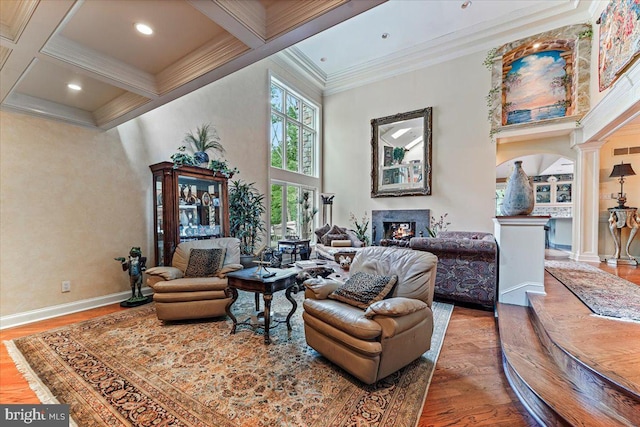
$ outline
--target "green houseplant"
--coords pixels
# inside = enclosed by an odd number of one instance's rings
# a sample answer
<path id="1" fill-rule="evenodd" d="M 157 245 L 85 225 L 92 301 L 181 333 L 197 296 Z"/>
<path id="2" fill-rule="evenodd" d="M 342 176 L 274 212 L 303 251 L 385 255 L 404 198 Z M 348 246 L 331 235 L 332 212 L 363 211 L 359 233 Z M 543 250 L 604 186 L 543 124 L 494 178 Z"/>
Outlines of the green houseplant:
<path id="1" fill-rule="evenodd" d="M 220 139 L 215 128 L 212 128 L 210 123 L 196 128 L 196 132 L 188 132 L 184 138 L 184 142 L 191 145 L 195 151 L 193 156 L 197 163 L 202 164 L 209 164 L 209 159 L 208 150 L 214 150 L 222 154 L 224 153 L 224 148 L 220 142 Z"/>
<path id="2" fill-rule="evenodd" d="M 231 168 L 228 164 L 226 160 L 214 159 L 209 162 L 208 168 L 216 173 L 221 175 L 229 179 L 233 177 L 234 174 L 239 173 L 239 169 L 235 167 Z"/>
<path id="3" fill-rule="evenodd" d="M 405 155 L 405 149 L 402 147 L 395 147 L 393 150 L 392 154 L 393 158 L 396 162 L 398 164 L 402 163 L 403 160 Z"/>
<path id="4" fill-rule="evenodd" d="M 186 146 L 183 145 L 178 148 L 176 153 L 172 154 L 170 158 L 174 164 L 174 169 L 183 166 L 195 166 L 199 163 L 195 160 L 194 156 L 186 152 Z"/>
<path id="5" fill-rule="evenodd" d="M 350 220 L 356 228 L 355 231 L 357 238 L 364 243 L 365 247 L 369 245 L 369 237 L 367 232 L 369 224 L 369 221 L 366 210 L 365 212 L 360 222 L 359 222 L 357 217 L 350 211 Z"/>
<path id="6" fill-rule="evenodd" d="M 247 183 L 240 180 L 231 182 L 229 191 L 230 221 L 230 234 L 240 240 L 240 250 L 248 265 L 242 264 L 249 267 L 255 254 L 256 248 L 262 239 L 262 234 L 265 230 L 265 224 L 262 218 L 266 211 L 264 203 L 264 196 L 254 187 L 254 183 Z"/>

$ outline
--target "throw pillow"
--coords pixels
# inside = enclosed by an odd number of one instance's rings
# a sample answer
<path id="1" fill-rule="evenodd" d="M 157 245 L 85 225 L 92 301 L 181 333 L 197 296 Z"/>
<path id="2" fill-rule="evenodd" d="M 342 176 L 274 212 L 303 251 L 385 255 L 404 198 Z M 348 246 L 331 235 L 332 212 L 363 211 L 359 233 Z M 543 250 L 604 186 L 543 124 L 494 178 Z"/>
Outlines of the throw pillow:
<path id="1" fill-rule="evenodd" d="M 188 265 L 185 271 L 185 277 L 210 277 L 216 275 L 217 273 L 222 267 L 224 260 L 226 249 L 224 248 L 214 248 L 212 249 L 191 249 L 189 257 Z"/>
<path id="2" fill-rule="evenodd" d="M 347 240 L 348 237 L 341 228 L 336 225 L 334 225 L 331 229 L 327 231 L 327 233 L 323 235 L 321 239 L 321 243 L 326 246 L 331 246 L 331 240 Z"/>
<path id="3" fill-rule="evenodd" d="M 381 300 L 391 293 L 398 279 L 396 275 L 390 276 L 377 275 L 364 272 L 358 272 L 353 275 L 340 287 L 327 296 L 328 298 L 340 301 L 362 309 L 367 309 L 371 304 Z"/>
<path id="4" fill-rule="evenodd" d="M 347 236 L 344 234 L 334 234 L 328 233 L 323 236 L 321 243 L 326 246 L 332 246 L 332 241 L 337 240 L 348 240 Z"/>
<path id="5" fill-rule="evenodd" d="M 317 241 L 320 242 L 322 238 L 331 228 L 332 227 L 328 224 L 325 224 L 325 225 L 315 230 L 314 233 L 315 233 L 317 237 Z"/>

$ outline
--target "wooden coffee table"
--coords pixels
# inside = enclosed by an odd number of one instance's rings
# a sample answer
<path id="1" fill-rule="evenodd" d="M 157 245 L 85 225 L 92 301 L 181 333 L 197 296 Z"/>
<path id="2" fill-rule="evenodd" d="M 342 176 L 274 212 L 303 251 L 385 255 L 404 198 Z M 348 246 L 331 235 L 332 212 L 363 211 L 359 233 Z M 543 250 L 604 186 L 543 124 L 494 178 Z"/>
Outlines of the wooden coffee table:
<path id="1" fill-rule="evenodd" d="M 285 296 L 291 302 L 292 307 L 286 318 L 287 330 L 292 331 L 290 320 L 297 308 L 297 304 L 295 300 L 290 294 L 293 292 L 297 293 L 298 289 L 296 282 L 296 277 L 298 270 L 294 268 L 286 269 L 281 269 L 269 268 L 267 273 L 276 273 L 271 277 L 263 277 L 266 273 L 264 268 L 254 267 L 233 272 L 227 274 L 228 285 L 225 291 L 227 296 L 232 298 L 225 308 L 226 314 L 232 319 L 233 323 L 231 334 L 235 334 L 236 328 L 239 323 L 231 311 L 232 306 L 238 298 L 238 290 L 255 293 L 256 307 L 256 311 L 259 311 L 259 294 L 263 294 L 264 306 L 264 312 L 259 314 L 263 314 L 264 320 L 264 344 L 271 344 L 269 333 L 271 320 L 271 303 L 274 293 L 285 290 Z M 256 325 L 247 320 L 239 324 L 246 324 L 255 328 Z M 260 269 L 260 275 L 256 274 Z"/>

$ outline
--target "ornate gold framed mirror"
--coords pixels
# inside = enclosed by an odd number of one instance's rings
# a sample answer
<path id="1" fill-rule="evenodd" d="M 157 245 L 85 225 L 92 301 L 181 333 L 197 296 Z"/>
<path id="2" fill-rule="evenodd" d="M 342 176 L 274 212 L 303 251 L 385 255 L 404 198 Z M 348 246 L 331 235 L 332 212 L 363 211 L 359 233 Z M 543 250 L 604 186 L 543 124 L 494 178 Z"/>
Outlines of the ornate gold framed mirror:
<path id="1" fill-rule="evenodd" d="M 372 148 L 372 182 L 371 197 L 378 197 L 419 196 L 431 194 L 431 161 L 432 139 L 432 106 L 422 109 L 371 120 L 372 134 L 371 144 Z"/>

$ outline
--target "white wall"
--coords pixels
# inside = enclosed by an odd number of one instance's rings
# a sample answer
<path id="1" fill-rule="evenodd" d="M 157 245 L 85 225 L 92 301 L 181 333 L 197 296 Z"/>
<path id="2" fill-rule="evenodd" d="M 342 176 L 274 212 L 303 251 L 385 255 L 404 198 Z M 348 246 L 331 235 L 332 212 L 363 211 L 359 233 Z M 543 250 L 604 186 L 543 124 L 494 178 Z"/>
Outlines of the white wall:
<path id="1" fill-rule="evenodd" d="M 613 135 L 600 150 L 599 221 L 598 227 L 599 235 L 598 252 L 602 259 L 610 257 L 615 253 L 614 243 L 608 227 L 609 208 L 617 206 L 617 200 L 611 199 L 610 194 L 616 195 L 620 190 L 620 184 L 618 178 L 608 178 L 615 165 L 623 161 L 631 164 L 636 175 L 625 177 L 624 190 L 627 196 L 627 206 L 640 208 L 640 154 L 613 156 L 613 149 L 634 146 L 640 146 L 640 126 L 633 125 Z M 630 247 L 630 252 L 633 256 L 640 257 L 640 233 L 637 233 Z M 622 256 L 627 255 L 624 251 L 630 230 L 625 227 L 622 231 L 622 245 L 623 249 Z"/>
<path id="2" fill-rule="evenodd" d="M 255 183 L 259 191 L 266 192 L 268 184 L 269 91 L 268 78 L 270 69 L 304 92 L 304 83 L 270 59 L 266 59 L 126 123 L 106 132 L 4 111 L 0 112 L 0 165 L 1 173 L 0 236 L 0 315 L 5 316 L 107 295 L 129 290 L 128 277 L 113 258 L 127 255 L 131 246 L 141 246 L 150 267 L 153 263 L 153 220 L 150 164 L 170 160 L 186 133 L 209 121 L 218 130 L 229 163 L 242 171 L 233 178 Z M 71 280 L 71 293 L 61 293 L 62 280 Z M 305 90 L 306 96 L 320 103 L 320 97 Z"/>
<path id="3" fill-rule="evenodd" d="M 496 147 L 490 138 L 485 97 L 490 87 L 490 74 L 482 64 L 486 54 L 478 53 L 425 69 L 412 72 L 365 86 L 328 96 L 324 99 L 324 172 L 323 191 L 335 193 L 333 212 L 334 223 L 344 226 L 349 225 L 349 213 L 353 212 L 359 219 L 366 210 L 370 219 L 372 210 L 401 209 L 430 209 L 436 218 L 449 212 L 450 230 L 486 231 L 492 232 L 495 201 L 495 169 Z M 371 198 L 371 119 L 433 106 L 432 195 L 392 198 Z"/>
<path id="4" fill-rule="evenodd" d="M 11 112 L 0 111 L 0 169 L 1 173 L 0 234 L 0 312 L 2 316 L 129 290 L 129 278 L 113 258 L 127 255 L 131 246 L 144 246 L 151 225 L 145 207 L 147 196 L 141 183 L 150 180 L 144 166 L 142 152 L 132 145 L 121 143 L 115 130 L 107 132 L 85 128 Z M 71 293 L 61 293 L 62 280 L 71 281 Z"/>

